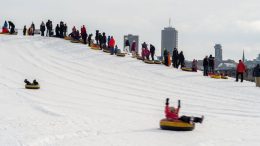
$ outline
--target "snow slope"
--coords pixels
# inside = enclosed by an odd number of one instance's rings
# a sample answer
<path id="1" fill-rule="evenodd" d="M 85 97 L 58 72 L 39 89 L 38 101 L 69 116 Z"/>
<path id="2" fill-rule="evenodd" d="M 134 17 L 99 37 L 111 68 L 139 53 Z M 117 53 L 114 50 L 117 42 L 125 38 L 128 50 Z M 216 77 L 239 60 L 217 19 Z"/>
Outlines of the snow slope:
<path id="1" fill-rule="evenodd" d="M 148 65 L 130 57 L 121 58 L 109 55 L 100 51 L 92 50 L 82 44 L 73 44 L 68 41 L 55 38 L 43 38 L 39 36 L 31 37 L 0 35 L 0 146 L 7 146 L 136 146 L 157 146 L 161 145 L 192 146 L 255 146 L 259 144 L 260 128 L 260 89 L 255 87 L 253 82 L 235 83 L 234 79 L 220 80 L 203 77 L 201 72 L 195 73 L 185 72 L 160 65 Z M 197 124 L 195 130 L 191 132 L 183 132 L 165 131 L 159 129 L 159 120 L 164 117 L 164 105 L 166 96 L 170 98 L 171 104 L 175 104 L 178 99 L 182 100 L 181 114 L 198 116 L 205 115 L 205 120 L 203 124 Z M 25 78 L 38 80 L 41 86 L 41 90 L 25 90 L 23 81 Z"/>

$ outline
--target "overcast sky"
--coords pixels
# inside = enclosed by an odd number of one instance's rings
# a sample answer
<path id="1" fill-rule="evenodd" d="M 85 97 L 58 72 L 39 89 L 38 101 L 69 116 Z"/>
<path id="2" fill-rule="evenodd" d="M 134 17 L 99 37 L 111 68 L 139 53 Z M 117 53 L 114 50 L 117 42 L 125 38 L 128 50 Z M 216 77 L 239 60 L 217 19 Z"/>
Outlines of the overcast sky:
<path id="1" fill-rule="evenodd" d="M 154 44 L 157 50 L 161 47 L 161 30 L 168 25 L 169 18 L 172 18 L 172 26 L 178 30 L 179 34 L 179 50 L 183 51 L 186 58 L 190 60 L 194 58 L 201 59 L 206 55 L 210 54 L 214 54 L 214 45 L 219 42 L 223 47 L 223 59 L 231 58 L 237 60 L 241 58 L 244 48 L 247 59 L 255 59 L 260 52 L 260 0 L 167 0 L 76 0 L 11 0 L 7 1 L 1 0 L 0 1 L 5 6 L 0 8 L 0 20 L 1 26 L 5 20 L 12 20 L 19 29 L 26 25 L 30 25 L 32 21 L 39 27 L 41 21 L 51 19 L 55 24 L 62 20 L 66 22 L 70 27 L 75 24 L 79 29 L 81 25 L 86 24 L 88 32 L 93 32 L 97 29 L 104 31 L 108 34 L 114 35 L 119 46 L 122 47 L 123 41 L 123 35 L 130 33 L 139 35 L 141 42 L 145 41 Z M 159 51 L 156 53 L 159 55 Z"/>

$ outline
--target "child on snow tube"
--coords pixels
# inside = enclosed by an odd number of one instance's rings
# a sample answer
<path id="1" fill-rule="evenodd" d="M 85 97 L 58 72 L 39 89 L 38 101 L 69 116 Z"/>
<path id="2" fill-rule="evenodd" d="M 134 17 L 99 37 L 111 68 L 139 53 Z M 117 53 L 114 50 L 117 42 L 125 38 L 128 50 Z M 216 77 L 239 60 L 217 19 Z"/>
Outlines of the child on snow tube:
<path id="1" fill-rule="evenodd" d="M 180 104 L 180 100 L 178 100 L 178 108 L 172 107 L 169 106 L 169 98 L 166 99 L 165 114 L 166 118 L 170 120 L 180 120 L 187 123 L 202 123 L 204 118 L 204 116 L 200 117 L 191 117 L 183 115 L 184 116 L 179 117 L 179 111 L 181 106 Z"/>

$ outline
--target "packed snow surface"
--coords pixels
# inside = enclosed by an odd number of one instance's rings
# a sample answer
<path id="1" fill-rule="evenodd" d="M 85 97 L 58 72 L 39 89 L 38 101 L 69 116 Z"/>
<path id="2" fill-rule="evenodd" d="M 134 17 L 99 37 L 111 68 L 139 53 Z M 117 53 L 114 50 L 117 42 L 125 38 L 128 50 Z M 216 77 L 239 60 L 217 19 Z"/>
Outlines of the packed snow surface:
<path id="1" fill-rule="evenodd" d="M 257 146 L 260 142 L 260 127 L 260 89 L 250 82 L 236 83 L 234 79 L 220 80 L 203 77 L 201 72 L 195 73 L 186 72 L 161 65 L 150 65 L 129 57 L 123 58 L 109 55 L 103 52 L 89 49 L 86 45 L 78 44 L 73 44 L 68 41 L 56 38 L 0 35 L 0 146 L 164 146 Z M 164 105 L 166 97 L 170 98 L 171 105 L 176 105 L 179 98 L 182 102 L 180 115 L 206 116 L 203 124 L 196 124 L 195 130 L 190 132 L 183 132 L 167 131 L 159 129 L 159 122 L 164 116 Z M 37 79 L 41 86 L 41 90 L 25 90 L 23 80 L 26 78 L 30 80 Z"/>

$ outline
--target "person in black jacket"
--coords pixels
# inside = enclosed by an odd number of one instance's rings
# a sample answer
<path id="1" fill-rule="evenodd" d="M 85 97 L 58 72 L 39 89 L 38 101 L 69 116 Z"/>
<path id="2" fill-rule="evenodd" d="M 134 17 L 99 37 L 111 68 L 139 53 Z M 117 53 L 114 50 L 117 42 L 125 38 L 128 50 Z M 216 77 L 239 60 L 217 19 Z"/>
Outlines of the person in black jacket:
<path id="1" fill-rule="evenodd" d="M 23 29 L 23 34 L 25 37 L 26 34 L 26 30 L 27 32 L 26 24 Z"/>
<path id="2" fill-rule="evenodd" d="M 210 73 L 214 73 L 214 58 L 211 54 L 208 59 L 209 65 L 209 71 Z"/>
<path id="3" fill-rule="evenodd" d="M 164 50 L 164 54 L 163 52 L 164 58 L 164 62 L 167 67 L 168 65 L 168 52 L 165 48 Z"/>
<path id="4" fill-rule="evenodd" d="M 45 29 L 45 25 L 43 21 L 40 26 L 41 36 L 44 36 Z"/>
<path id="5" fill-rule="evenodd" d="M 56 37 L 60 37 L 60 28 L 58 23 L 55 29 Z"/>
<path id="6" fill-rule="evenodd" d="M 174 68 L 178 68 L 178 63 L 179 59 L 178 61 L 179 57 L 179 56 L 177 48 L 174 48 L 172 56 L 172 63 Z"/>
<path id="7" fill-rule="evenodd" d="M 96 39 L 96 44 L 99 45 L 99 30 L 96 30 L 95 41 Z"/>
<path id="8" fill-rule="evenodd" d="M 106 48 L 107 40 L 107 38 L 105 32 L 103 32 L 102 37 L 102 48 Z"/>
<path id="9" fill-rule="evenodd" d="M 258 63 L 257 66 L 254 68 L 253 73 L 253 77 L 255 77 L 256 87 L 260 87 L 260 66 Z"/>
<path id="10" fill-rule="evenodd" d="M 206 56 L 203 61 L 204 73 L 203 75 L 206 76 L 208 76 L 208 68 L 209 64 L 208 60 L 208 56 Z"/>
<path id="11" fill-rule="evenodd" d="M 99 33 L 98 36 L 99 44 L 101 49 L 103 49 L 103 45 L 102 47 L 103 42 L 103 38 L 101 33 Z"/>
<path id="12" fill-rule="evenodd" d="M 130 52 L 130 43 L 128 39 L 126 39 L 124 49 L 124 53 L 125 51 L 128 55 Z"/>
<path id="13" fill-rule="evenodd" d="M 91 43 L 92 39 L 92 35 L 94 34 L 90 34 L 88 37 L 88 44 L 90 48 L 92 41 Z"/>
<path id="14" fill-rule="evenodd" d="M 155 49 L 155 48 L 151 43 L 150 46 L 150 51 L 153 62 L 154 61 Z"/>
<path id="15" fill-rule="evenodd" d="M 181 66 L 181 68 L 185 67 L 185 58 L 183 54 L 183 51 L 181 51 L 178 56 L 179 62 L 177 67 L 177 69 L 180 64 Z"/>
<path id="16" fill-rule="evenodd" d="M 65 28 L 64 23 L 62 20 L 60 23 L 60 38 L 64 38 L 64 26 Z"/>
<path id="17" fill-rule="evenodd" d="M 15 33 L 15 26 L 13 22 L 12 21 L 8 21 L 9 25 L 10 33 L 11 34 Z"/>
<path id="18" fill-rule="evenodd" d="M 64 27 L 64 32 L 63 30 L 64 33 L 64 37 L 68 36 L 67 35 L 67 24 L 65 24 Z"/>

